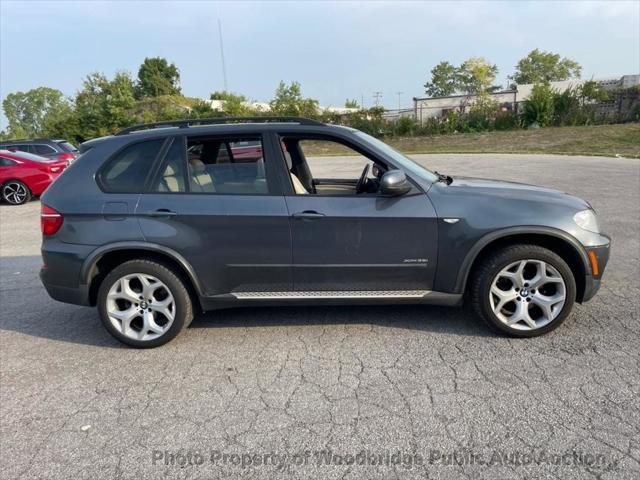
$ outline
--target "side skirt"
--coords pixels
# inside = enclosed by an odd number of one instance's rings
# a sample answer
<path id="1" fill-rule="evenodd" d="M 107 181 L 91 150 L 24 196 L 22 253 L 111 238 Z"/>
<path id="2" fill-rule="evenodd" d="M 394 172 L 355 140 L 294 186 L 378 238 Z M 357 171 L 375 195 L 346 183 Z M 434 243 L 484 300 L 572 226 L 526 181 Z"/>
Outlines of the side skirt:
<path id="1" fill-rule="evenodd" d="M 406 304 L 418 304 L 456 306 L 462 304 L 463 294 L 456 294 L 428 291 L 414 290 L 412 291 L 300 291 L 278 292 L 237 292 L 215 296 L 201 297 L 201 303 L 204 310 L 210 310 L 240 307 L 263 306 L 282 306 L 345 305 L 383 305 Z"/>

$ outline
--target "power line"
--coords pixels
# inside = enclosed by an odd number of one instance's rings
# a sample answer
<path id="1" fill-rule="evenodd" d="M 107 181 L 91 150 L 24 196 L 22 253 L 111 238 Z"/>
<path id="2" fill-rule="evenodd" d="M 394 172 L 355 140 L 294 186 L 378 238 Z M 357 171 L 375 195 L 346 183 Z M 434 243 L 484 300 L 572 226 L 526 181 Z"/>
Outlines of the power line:
<path id="1" fill-rule="evenodd" d="M 380 91 L 376 91 L 374 92 L 373 93 L 373 97 L 375 102 L 375 106 L 379 106 L 380 101 L 382 97 L 382 93 L 384 93 Z"/>

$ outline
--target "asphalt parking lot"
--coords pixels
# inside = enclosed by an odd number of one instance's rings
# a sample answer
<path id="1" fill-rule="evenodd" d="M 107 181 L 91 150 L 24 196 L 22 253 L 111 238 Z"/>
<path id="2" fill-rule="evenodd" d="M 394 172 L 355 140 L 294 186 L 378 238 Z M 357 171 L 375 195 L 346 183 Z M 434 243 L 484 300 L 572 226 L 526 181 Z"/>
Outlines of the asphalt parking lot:
<path id="1" fill-rule="evenodd" d="M 420 306 L 240 309 L 210 313 L 196 320 L 186 332 L 165 347 L 143 351 L 124 348 L 105 332 L 95 310 L 51 301 L 39 282 L 39 202 L 18 207 L 0 206 L 0 433 L 2 478 L 123 478 L 328 478 L 577 478 L 640 478 L 640 161 L 630 159 L 511 155 L 418 155 L 414 158 L 444 173 L 505 179 L 554 187 L 588 199 L 598 212 L 601 227 L 613 237 L 613 250 L 600 294 L 590 303 L 576 307 L 572 316 L 557 331 L 538 339 L 518 340 L 494 337 L 465 310 Z M 333 451 L 332 465 L 324 464 L 328 456 L 315 454 Z"/>

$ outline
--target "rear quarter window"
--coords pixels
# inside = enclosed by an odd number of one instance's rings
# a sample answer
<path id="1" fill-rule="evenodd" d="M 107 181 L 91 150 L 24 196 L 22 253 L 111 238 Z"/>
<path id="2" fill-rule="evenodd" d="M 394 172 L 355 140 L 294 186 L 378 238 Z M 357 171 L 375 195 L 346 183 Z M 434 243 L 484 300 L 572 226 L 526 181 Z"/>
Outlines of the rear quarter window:
<path id="1" fill-rule="evenodd" d="M 156 159 L 165 140 L 163 138 L 135 143 L 122 149 L 107 161 L 100 171 L 98 177 L 101 188 L 106 192 L 111 193 L 143 193 L 146 181 Z"/>
<path id="2" fill-rule="evenodd" d="M 61 148 L 67 152 L 73 153 L 77 153 L 79 151 L 78 150 L 75 146 L 70 143 L 66 141 L 60 141 L 62 142 L 58 142 L 58 144 Z"/>

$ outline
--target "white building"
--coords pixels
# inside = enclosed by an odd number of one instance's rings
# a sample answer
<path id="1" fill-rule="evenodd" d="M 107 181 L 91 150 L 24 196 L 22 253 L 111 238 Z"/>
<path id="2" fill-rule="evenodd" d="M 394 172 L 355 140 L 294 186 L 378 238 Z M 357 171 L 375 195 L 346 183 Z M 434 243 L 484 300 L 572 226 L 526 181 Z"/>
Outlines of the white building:
<path id="1" fill-rule="evenodd" d="M 434 97 L 414 98 L 414 112 L 416 120 L 421 123 L 430 118 L 440 118 L 446 116 L 450 111 L 466 112 L 479 98 L 475 95 L 453 95 L 444 97 Z M 491 93 L 490 97 L 504 108 L 510 110 L 514 108 L 517 101 L 517 90 L 506 90 L 504 91 Z"/>
<path id="2" fill-rule="evenodd" d="M 453 95 L 444 97 L 414 97 L 414 113 L 416 120 L 422 123 L 429 118 L 440 118 L 447 115 L 451 111 L 466 112 L 476 102 L 478 97 L 474 95 Z M 534 84 L 522 84 L 511 90 L 507 90 L 490 94 L 491 98 L 502 106 L 506 110 L 517 110 L 519 104 L 525 101 L 530 97 Z M 606 90 L 625 89 L 640 85 L 640 75 L 626 75 L 617 79 L 607 79 L 595 80 Z M 588 80 L 575 79 L 566 81 L 550 82 L 551 89 L 562 92 L 570 88 L 577 88 Z"/>

